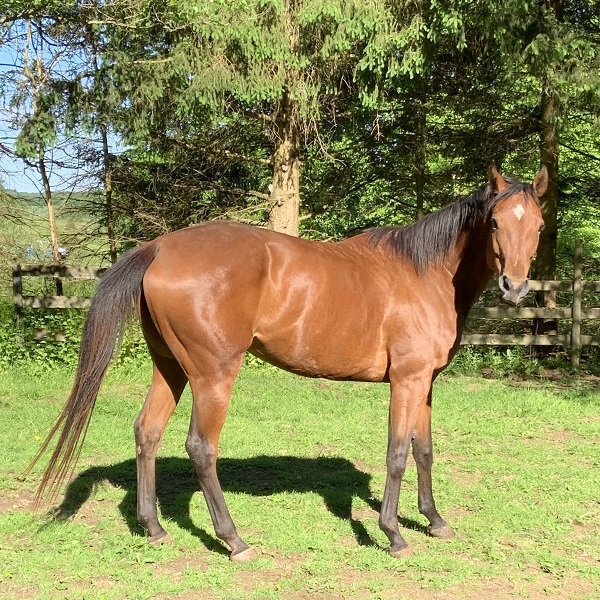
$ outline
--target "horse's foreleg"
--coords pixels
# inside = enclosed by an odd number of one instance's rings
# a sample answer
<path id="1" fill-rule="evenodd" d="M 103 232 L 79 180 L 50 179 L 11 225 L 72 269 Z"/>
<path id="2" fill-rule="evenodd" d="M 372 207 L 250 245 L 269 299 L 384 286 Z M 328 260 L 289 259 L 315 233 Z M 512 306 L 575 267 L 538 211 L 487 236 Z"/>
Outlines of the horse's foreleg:
<path id="1" fill-rule="evenodd" d="M 200 378 L 191 382 L 194 399 L 190 428 L 186 444 L 186 449 L 195 468 L 207 505 L 217 537 L 224 541 L 231 549 L 230 559 L 238 561 L 249 560 L 253 555 L 252 550 L 239 536 L 227 507 L 217 475 L 216 468 L 219 437 L 226 418 L 230 396 L 239 364 L 234 373 L 223 382 L 223 369 L 218 379 Z"/>
<path id="2" fill-rule="evenodd" d="M 379 521 L 379 525 L 390 541 L 389 553 L 393 556 L 400 557 L 410 554 L 410 548 L 399 532 L 398 519 L 398 508 L 400 489 L 406 466 L 410 446 L 421 405 L 425 403 L 431 379 L 430 373 L 424 372 L 408 377 L 394 378 L 390 373 L 391 387 L 391 394 L 389 414 L 388 445 L 386 462 L 387 466 L 387 475 Z"/>
<path id="3" fill-rule="evenodd" d="M 155 465 L 156 454 L 167 422 L 173 412 L 187 382 L 185 375 L 175 360 L 162 360 L 159 364 L 155 363 L 152 383 L 143 407 L 134 425 L 136 444 L 137 482 L 137 515 L 138 521 L 148 532 L 149 543 L 160 543 L 165 540 L 167 533 L 160 524 L 157 513 L 156 480 Z"/>
<path id="4" fill-rule="evenodd" d="M 441 516 L 437 510 L 433 496 L 432 487 L 432 478 L 431 474 L 433 461 L 433 454 L 431 430 L 431 390 L 430 390 L 427 403 L 423 404 L 418 414 L 413 436 L 413 454 L 417 468 L 418 480 L 418 505 L 420 513 L 427 517 L 430 523 L 428 530 L 431 536 L 441 538 L 450 538 L 455 536 L 453 530 Z"/>
<path id="5" fill-rule="evenodd" d="M 379 521 L 379 525 L 390 541 L 389 553 L 393 556 L 400 557 L 410 554 L 409 546 L 399 532 L 398 521 L 398 507 L 400 488 L 406 465 L 410 441 L 391 436 L 388 444 L 387 459 L 387 476 Z"/>

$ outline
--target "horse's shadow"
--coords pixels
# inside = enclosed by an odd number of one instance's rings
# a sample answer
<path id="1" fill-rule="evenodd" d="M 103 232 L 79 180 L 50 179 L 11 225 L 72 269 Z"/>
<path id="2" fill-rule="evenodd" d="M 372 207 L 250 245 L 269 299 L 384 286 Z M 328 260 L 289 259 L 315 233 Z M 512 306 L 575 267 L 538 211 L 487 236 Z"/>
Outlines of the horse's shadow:
<path id="1" fill-rule="evenodd" d="M 376 545 L 361 521 L 352 516 L 352 502 L 355 497 L 360 498 L 375 511 L 380 512 L 381 502 L 373 498 L 370 489 L 370 475 L 358 469 L 349 460 L 333 457 L 304 458 L 294 457 L 258 456 L 245 459 L 224 458 L 219 460 L 217 467 L 223 491 L 231 491 L 258 496 L 265 496 L 285 492 L 305 493 L 314 492 L 321 495 L 327 509 L 338 518 L 348 521 L 359 545 Z M 194 524 L 190 514 L 191 496 L 200 488 L 189 459 L 167 457 L 157 459 L 157 496 L 162 515 L 199 538 L 210 550 L 225 551 L 214 535 Z M 68 485 L 65 497 L 55 513 L 55 519 L 66 520 L 78 512 L 100 483 L 107 481 L 127 492 L 119 506 L 122 516 L 133 535 L 143 535 L 144 531 L 136 521 L 136 464 L 134 459 L 109 466 L 92 467 L 81 473 Z M 413 520 L 400 518 L 400 523 L 405 527 L 426 533 L 426 526 Z"/>

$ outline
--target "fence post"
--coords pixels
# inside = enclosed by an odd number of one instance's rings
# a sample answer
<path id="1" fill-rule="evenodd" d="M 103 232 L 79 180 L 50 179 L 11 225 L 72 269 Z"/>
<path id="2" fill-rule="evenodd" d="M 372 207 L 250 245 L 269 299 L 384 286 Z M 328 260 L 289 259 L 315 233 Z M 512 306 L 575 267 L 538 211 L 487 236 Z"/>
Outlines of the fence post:
<path id="1" fill-rule="evenodd" d="M 581 317 L 582 295 L 582 240 L 577 240 L 575 246 L 574 258 L 573 285 L 572 319 L 571 342 L 571 365 L 576 368 L 579 366 L 581 349 Z"/>
<path id="2" fill-rule="evenodd" d="M 16 336 L 16 342 L 17 346 L 22 346 L 24 342 L 23 339 L 22 320 L 23 306 L 23 300 L 22 277 L 21 266 L 18 262 L 14 262 L 12 271 L 13 279 L 13 293 L 14 317 Z"/>

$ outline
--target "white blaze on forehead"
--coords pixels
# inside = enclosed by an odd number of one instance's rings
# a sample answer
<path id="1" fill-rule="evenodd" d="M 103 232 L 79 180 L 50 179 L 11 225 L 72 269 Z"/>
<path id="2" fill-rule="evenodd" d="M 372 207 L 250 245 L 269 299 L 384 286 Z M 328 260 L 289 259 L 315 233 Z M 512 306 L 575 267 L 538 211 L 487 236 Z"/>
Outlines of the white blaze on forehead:
<path id="1" fill-rule="evenodd" d="M 513 210 L 513 213 L 518 220 L 522 220 L 521 219 L 525 212 L 525 209 L 522 204 L 518 204 Z"/>

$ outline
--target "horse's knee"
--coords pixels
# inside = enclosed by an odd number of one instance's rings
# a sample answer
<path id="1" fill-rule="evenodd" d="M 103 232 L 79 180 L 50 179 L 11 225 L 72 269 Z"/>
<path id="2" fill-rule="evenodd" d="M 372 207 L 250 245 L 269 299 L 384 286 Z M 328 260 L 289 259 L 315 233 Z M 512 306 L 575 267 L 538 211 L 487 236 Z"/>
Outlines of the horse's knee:
<path id="1" fill-rule="evenodd" d="M 137 454 L 141 454 L 150 455 L 155 454 L 162 439 L 162 430 L 158 428 L 143 426 L 141 419 L 138 418 L 134 424 L 134 432 L 136 444 Z"/>
<path id="2" fill-rule="evenodd" d="M 395 479 L 402 479 L 406 468 L 408 453 L 403 450 L 390 450 L 387 455 L 386 462 L 388 477 Z"/>
<path id="3" fill-rule="evenodd" d="M 204 473 L 213 468 L 216 463 L 216 449 L 202 436 L 195 432 L 190 432 L 188 435 L 185 446 L 187 452 L 195 466 L 198 473 Z"/>
<path id="4" fill-rule="evenodd" d="M 427 468 L 431 467 L 433 463 L 433 451 L 431 447 L 427 447 L 423 448 L 422 447 L 418 447 L 414 449 L 413 455 L 416 463 L 418 467 Z"/>

